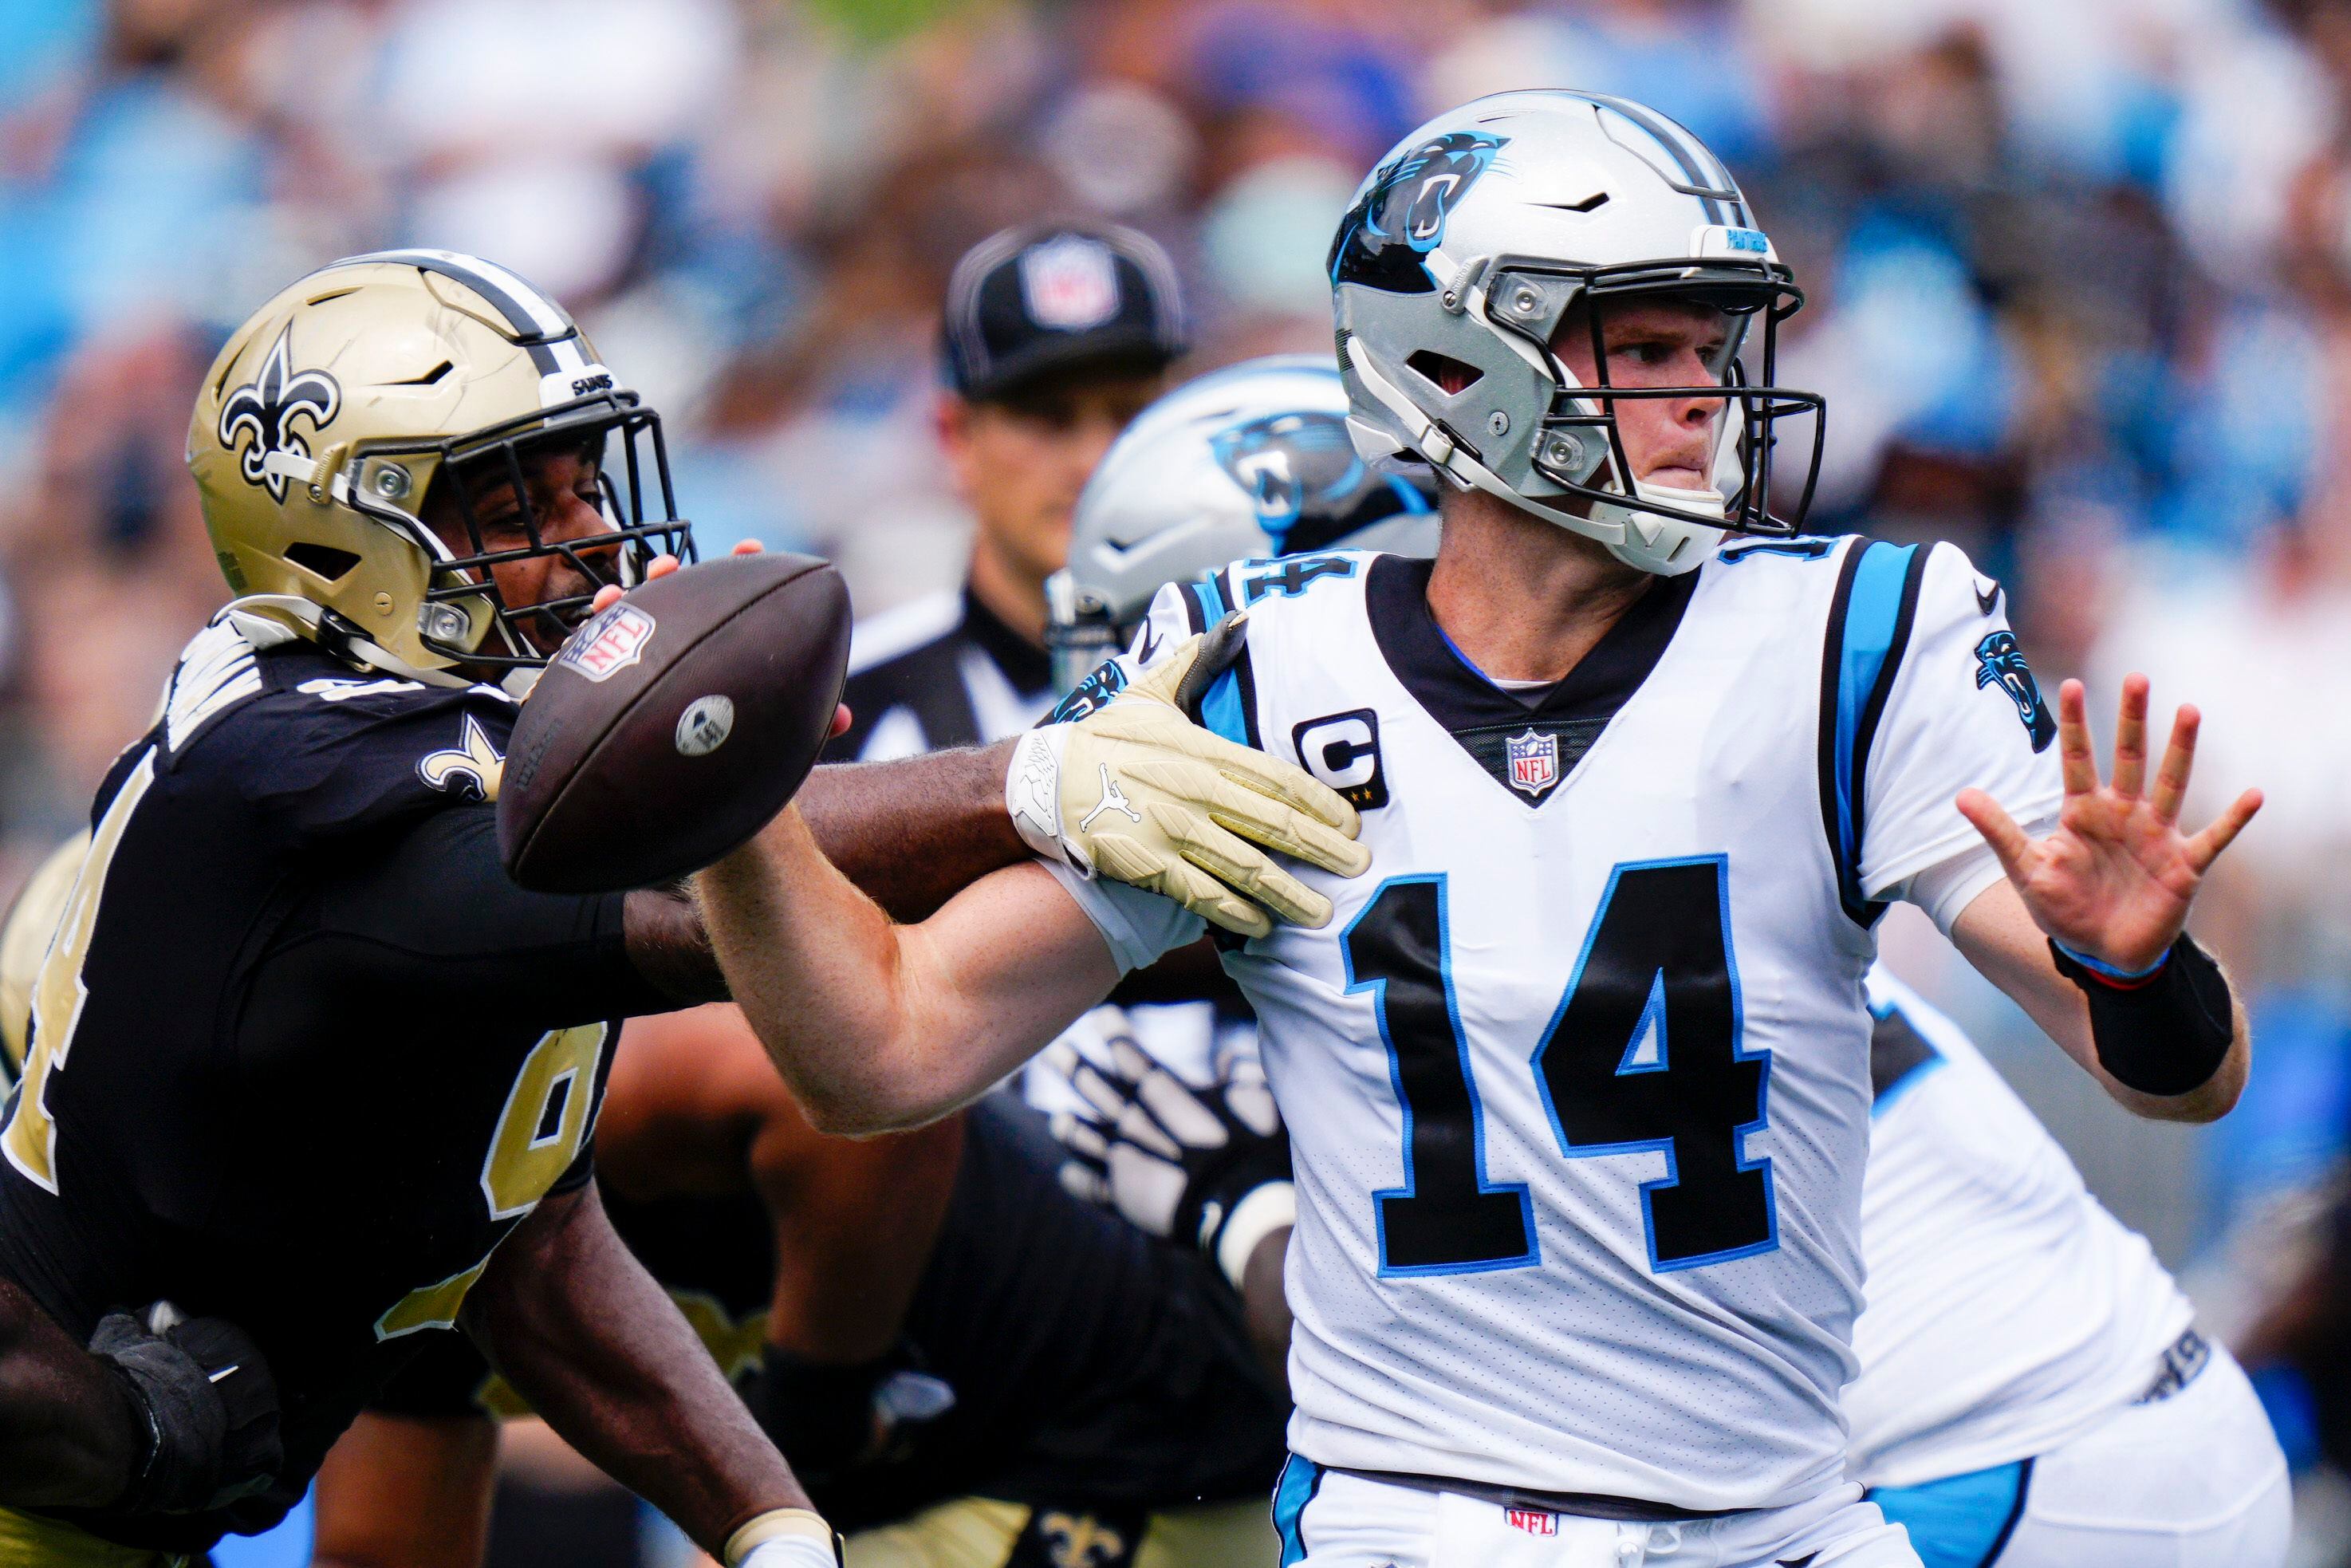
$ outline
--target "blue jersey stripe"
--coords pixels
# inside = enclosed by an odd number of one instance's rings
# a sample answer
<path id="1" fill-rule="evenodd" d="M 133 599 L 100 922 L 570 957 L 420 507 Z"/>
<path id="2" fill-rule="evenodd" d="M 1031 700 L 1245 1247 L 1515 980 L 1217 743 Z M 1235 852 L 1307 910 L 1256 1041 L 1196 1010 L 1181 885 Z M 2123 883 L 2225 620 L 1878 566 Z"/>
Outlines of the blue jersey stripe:
<path id="1" fill-rule="evenodd" d="M 1824 682 L 1823 790 L 1842 899 L 1849 915 L 1864 924 L 1873 923 L 1878 912 L 1865 899 L 1860 883 L 1867 755 L 1909 634 L 1926 556 L 1920 547 L 1872 542 L 1857 547 L 1848 557 L 1832 613 Z"/>
<path id="2" fill-rule="evenodd" d="M 1238 745 L 1248 746 L 1252 743 L 1237 667 L 1228 670 L 1215 680 L 1203 701 L 1201 719 L 1203 726 L 1220 737 Z"/>
<path id="3" fill-rule="evenodd" d="M 1188 586 L 1199 608 L 1203 620 L 1203 629 L 1216 625 L 1228 613 L 1228 608 L 1215 575 L 1205 575 Z"/>
<path id="4" fill-rule="evenodd" d="M 1304 1561 L 1307 1554 L 1301 1529 L 1301 1514 L 1319 1489 L 1323 1474 L 1322 1468 L 1294 1454 L 1289 1456 L 1278 1479 L 1272 1501 L 1273 1521 L 1280 1540 L 1280 1568 L 1289 1568 Z"/>

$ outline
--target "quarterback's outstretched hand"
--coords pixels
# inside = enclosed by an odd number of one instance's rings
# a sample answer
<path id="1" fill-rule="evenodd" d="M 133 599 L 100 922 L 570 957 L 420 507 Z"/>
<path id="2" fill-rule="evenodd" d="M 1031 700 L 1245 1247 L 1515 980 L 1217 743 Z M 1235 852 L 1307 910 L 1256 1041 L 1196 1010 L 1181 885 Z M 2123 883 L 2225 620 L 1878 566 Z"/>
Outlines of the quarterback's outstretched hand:
<path id="1" fill-rule="evenodd" d="M 1196 1244 L 1238 1288 L 1249 1255 L 1265 1234 L 1291 1221 L 1295 1211 L 1289 1144 L 1259 1064 L 1244 1057 L 1214 1089 L 1196 1090 L 1151 1057 L 1132 1037 L 1113 1033 L 1108 1068 L 1096 1067 L 1064 1040 L 1044 1059 L 1066 1076 L 1090 1106 L 1086 1114 L 1057 1113 L 1051 1128 L 1071 1157 L 1061 1166 L 1061 1183 L 1074 1195 L 1115 1209 L 1131 1222 L 1156 1236 Z"/>
<path id="2" fill-rule="evenodd" d="M 2178 822 L 2192 768 L 2199 716 L 2193 706 L 2179 708 L 2151 790 L 2145 790 L 2149 682 L 2135 673 L 2124 684 L 2111 781 L 2101 784 L 2086 717 L 2083 685 L 2068 679 L 2060 690 L 2058 730 L 2065 794 L 2057 829 L 2044 840 L 2030 840 L 1990 794 L 1970 788 L 1957 797 L 1957 808 L 1990 843 L 2036 925 L 2060 946 L 2130 974 L 2153 967 L 2178 938 L 2205 873 L 2262 806 L 2261 791 L 2247 789 L 2202 831 L 2187 835 Z"/>
<path id="3" fill-rule="evenodd" d="M 1361 820 L 1337 794 L 1293 765 L 1224 739 L 1187 720 L 1176 698 L 1207 639 L 1195 634 L 1144 677 L 1081 720 L 1042 726 L 1020 737 L 1007 775 L 1006 806 L 1025 841 L 1040 855 L 1169 897 L 1218 926 L 1250 937 L 1269 935 L 1274 918 L 1314 929 L 1330 922 L 1332 905 L 1264 853 L 1269 849 L 1343 876 L 1358 875 L 1371 863 L 1368 851 L 1353 841 Z"/>

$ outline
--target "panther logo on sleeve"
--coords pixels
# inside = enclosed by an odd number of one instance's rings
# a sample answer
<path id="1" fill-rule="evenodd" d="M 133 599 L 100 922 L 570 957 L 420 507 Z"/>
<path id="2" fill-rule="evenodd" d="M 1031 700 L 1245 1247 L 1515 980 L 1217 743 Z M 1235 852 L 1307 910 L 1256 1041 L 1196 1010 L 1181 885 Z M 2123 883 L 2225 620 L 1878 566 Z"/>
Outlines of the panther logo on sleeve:
<path id="1" fill-rule="evenodd" d="M 2030 735 L 2033 752 L 2044 751 L 2056 734 L 2056 727 L 2014 633 L 2005 629 L 1987 634 L 1975 647 L 1979 665 L 1975 684 L 1980 689 L 1998 685 L 2015 705 L 2021 720 Z"/>

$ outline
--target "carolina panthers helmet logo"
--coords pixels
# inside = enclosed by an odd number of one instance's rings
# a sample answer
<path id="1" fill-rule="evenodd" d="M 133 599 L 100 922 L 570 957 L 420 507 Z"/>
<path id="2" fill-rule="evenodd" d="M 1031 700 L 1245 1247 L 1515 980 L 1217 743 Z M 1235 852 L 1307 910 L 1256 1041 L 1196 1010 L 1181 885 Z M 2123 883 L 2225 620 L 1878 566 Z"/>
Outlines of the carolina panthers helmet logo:
<path id="1" fill-rule="evenodd" d="M 1454 131 L 1416 144 L 1375 172 L 1364 192 L 1342 221 L 1328 264 L 1333 285 L 1353 283 L 1394 292 L 1426 293 L 1435 287 L 1422 258 L 1440 243 L 1450 213 L 1492 161 L 1506 139 L 1478 131 Z"/>
<path id="2" fill-rule="evenodd" d="M 287 476 L 267 469 L 266 457 L 271 451 L 283 451 L 308 458 L 311 449 L 289 426 L 296 413 L 308 413 L 314 432 L 337 417 L 340 398 L 339 383 L 326 371 L 290 371 L 290 320 L 275 340 L 254 382 L 234 391 L 223 403 L 216 434 L 224 448 L 235 451 L 238 434 L 248 433 L 252 438 L 240 454 L 240 474 L 249 483 L 266 486 L 274 500 L 285 500 Z"/>
<path id="3" fill-rule="evenodd" d="M 2045 750 L 2058 729 L 2038 689 L 2037 682 L 2012 631 L 2001 630 L 1987 634 L 1975 647 L 1979 665 L 1975 683 L 1980 689 L 1997 685 L 2011 699 L 2031 737 L 2032 748 L 2036 753 Z"/>
<path id="4" fill-rule="evenodd" d="M 1342 417 L 1322 412 L 1289 412 L 1250 420 L 1212 436 L 1210 446 L 1222 469 L 1249 495 L 1276 556 L 1320 549 L 1372 523 L 1401 512 L 1430 511 L 1430 501 L 1404 478 L 1374 473 L 1357 455 Z"/>

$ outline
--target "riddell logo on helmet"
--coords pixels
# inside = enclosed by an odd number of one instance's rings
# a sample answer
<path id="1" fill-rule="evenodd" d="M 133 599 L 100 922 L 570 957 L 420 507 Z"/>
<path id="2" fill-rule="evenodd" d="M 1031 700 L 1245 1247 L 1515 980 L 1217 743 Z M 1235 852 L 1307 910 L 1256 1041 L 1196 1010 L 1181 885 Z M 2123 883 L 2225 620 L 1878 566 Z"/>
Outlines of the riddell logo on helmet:
<path id="1" fill-rule="evenodd" d="M 613 605 L 580 627 L 566 643 L 555 663 L 577 671 L 590 682 L 600 682 L 639 662 L 654 632 L 656 623 L 651 615 L 626 602 Z"/>

